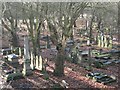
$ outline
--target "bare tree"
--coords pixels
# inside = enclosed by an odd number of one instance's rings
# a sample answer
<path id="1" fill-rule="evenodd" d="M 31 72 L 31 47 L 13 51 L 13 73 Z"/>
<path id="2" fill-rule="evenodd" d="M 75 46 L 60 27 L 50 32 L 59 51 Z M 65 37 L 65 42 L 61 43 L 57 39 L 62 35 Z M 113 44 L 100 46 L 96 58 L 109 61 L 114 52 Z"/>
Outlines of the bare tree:
<path id="1" fill-rule="evenodd" d="M 88 3 L 83 2 L 81 3 L 52 3 L 48 5 L 48 12 L 50 16 L 48 16 L 46 17 L 51 35 L 51 41 L 52 41 L 54 45 L 56 45 L 58 52 L 57 58 L 55 62 L 55 69 L 54 74 L 58 76 L 60 76 L 64 75 L 64 65 L 65 55 L 65 51 L 66 43 L 67 39 L 71 38 L 73 34 L 72 32 L 74 23 L 75 21 L 79 16 L 82 11 L 83 13 L 83 10 L 87 7 Z"/>

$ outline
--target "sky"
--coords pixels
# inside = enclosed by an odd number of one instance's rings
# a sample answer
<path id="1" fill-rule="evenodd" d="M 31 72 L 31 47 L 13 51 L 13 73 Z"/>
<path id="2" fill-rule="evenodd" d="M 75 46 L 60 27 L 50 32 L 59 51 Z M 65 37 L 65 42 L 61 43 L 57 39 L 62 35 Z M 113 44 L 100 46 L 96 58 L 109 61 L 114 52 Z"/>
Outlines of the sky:
<path id="1" fill-rule="evenodd" d="M 119 2 L 120 0 L 0 0 L 2 2 L 83 2 L 81 1 L 88 2 Z"/>

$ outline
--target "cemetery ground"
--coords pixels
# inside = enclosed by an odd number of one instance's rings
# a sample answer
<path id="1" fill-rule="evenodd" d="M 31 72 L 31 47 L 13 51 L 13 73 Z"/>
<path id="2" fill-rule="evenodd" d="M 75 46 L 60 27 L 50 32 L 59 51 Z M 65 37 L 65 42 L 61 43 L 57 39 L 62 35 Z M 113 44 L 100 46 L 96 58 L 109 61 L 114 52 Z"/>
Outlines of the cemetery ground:
<path id="1" fill-rule="evenodd" d="M 71 88 L 71 89 L 72 90 L 72 88 L 77 90 L 83 90 L 89 88 L 102 89 L 107 88 L 105 89 L 116 90 L 118 87 L 118 71 L 119 63 L 115 64 L 116 63 L 105 66 L 107 67 L 101 68 L 97 68 L 93 65 L 91 70 L 87 69 L 86 66 L 89 66 L 87 59 L 82 60 L 79 64 L 75 64 L 70 61 L 66 59 L 65 64 L 64 63 L 65 69 L 64 68 L 65 75 L 62 77 L 57 77 L 53 75 L 53 71 L 55 67 L 54 66 L 54 60 L 56 55 L 56 51 L 55 50 L 47 49 L 43 49 L 41 55 L 44 58 L 48 58 L 48 60 L 46 68 L 46 72 L 42 72 L 38 70 L 33 70 L 33 75 L 22 77 L 24 78 L 8 81 L 10 82 L 5 82 L 4 84 L 1 84 L 1 87 L 6 88 L 17 90 L 24 90 L 26 88 L 32 90 L 32 89 L 49 88 Z M 108 75 L 112 75 L 112 76 L 116 77 L 116 81 L 107 84 L 96 82 L 96 81 L 92 79 L 87 77 L 86 75 L 91 72 L 100 72 L 104 73 Z M 88 46 L 83 46 L 82 45 L 81 50 L 87 50 Z M 115 58 L 117 59 L 118 57 L 114 55 L 113 57 L 112 55 L 113 60 Z M 102 50 L 105 52 L 110 51 L 105 49 L 106 50 Z M 2 79 L 0 76 L 1 83 L 2 83 Z M 98 47 L 93 47 L 96 48 Z"/>
<path id="2" fill-rule="evenodd" d="M 4 89 L 6 88 L 14 90 L 21 90 L 28 89 L 33 90 L 31 89 L 50 88 L 69 88 L 79 90 L 91 88 L 96 89 L 105 89 L 103 88 L 115 90 L 118 88 L 119 74 L 119 65 L 120 61 L 119 54 L 120 52 L 116 53 L 113 51 L 119 51 L 117 47 L 117 49 L 115 48 L 112 52 L 111 49 L 101 48 L 96 45 L 92 45 L 90 46 L 86 45 L 86 38 L 82 37 L 82 38 L 76 36 L 75 39 L 76 43 L 83 40 L 83 42 L 81 42 L 78 48 L 80 55 L 77 56 L 83 55 L 81 56 L 83 57 L 79 57 L 79 59 L 77 63 L 72 61 L 72 56 L 70 55 L 70 57 L 66 58 L 64 66 L 65 66 L 64 71 L 65 75 L 62 77 L 58 77 L 53 75 L 53 72 L 55 68 L 55 61 L 57 53 L 57 50 L 56 50 L 54 45 L 51 45 L 51 49 L 47 49 L 44 47 L 45 41 L 44 43 L 44 39 L 41 43 L 42 46 L 43 44 L 43 47 L 41 47 L 41 56 L 43 59 L 44 61 L 47 57 L 48 62 L 47 60 L 46 67 L 46 71 L 43 72 L 39 70 L 33 70 L 32 73 L 34 74 L 27 76 L 25 76 L 19 79 L 13 80 L 11 80 L 7 82 L 1 77 L 0 78 L 0 87 Z M 109 80 L 107 77 L 106 81 L 108 81 L 108 83 L 100 82 L 98 82 L 96 78 L 92 77 L 88 77 L 88 74 L 93 72 L 98 73 L 103 73 L 109 76 L 115 77 L 115 80 L 109 82 Z M 17 66 L 13 65 L 21 71 L 22 71 L 23 67 L 23 60 L 24 59 L 20 58 L 18 59 L 19 63 Z M 92 56 L 90 59 L 88 53 L 90 47 L 92 51 Z M 116 42 L 113 43 L 113 44 L 115 43 L 114 48 L 116 45 L 120 45 Z M 71 54 L 67 52 L 66 54 L 67 54 Z M 98 78 L 100 77 L 102 76 L 98 76 Z M 98 54 L 101 53 L 103 54 Z M 103 51 L 100 51 L 101 50 Z M 92 65 L 89 65 L 90 64 Z M 2 74 L 2 71 L 1 72 Z"/>
<path id="3" fill-rule="evenodd" d="M 120 42 L 118 39 L 120 38 L 119 29 L 118 25 L 120 21 L 119 16 L 119 11 L 120 3 L 115 2 L 115 3 L 108 2 L 102 3 L 104 2 L 66 2 L 68 3 L 60 2 L 56 3 L 46 2 L 2 2 L 2 23 L 1 21 L 2 29 L 1 37 L 0 39 L 2 43 L 0 51 L 0 89 L 23 90 L 29 90 L 40 89 L 44 88 L 49 89 L 68 88 L 72 90 L 74 89 L 79 90 L 107 90 L 114 90 L 119 89 L 119 81 L 120 47 Z"/>

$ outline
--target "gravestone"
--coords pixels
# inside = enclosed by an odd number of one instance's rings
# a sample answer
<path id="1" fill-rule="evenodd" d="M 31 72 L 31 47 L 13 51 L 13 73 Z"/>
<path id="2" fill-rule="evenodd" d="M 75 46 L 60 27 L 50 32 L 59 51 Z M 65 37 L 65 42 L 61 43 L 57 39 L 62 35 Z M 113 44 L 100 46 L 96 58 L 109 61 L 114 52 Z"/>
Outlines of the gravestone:
<path id="1" fill-rule="evenodd" d="M 13 46 L 11 44 L 10 49 L 11 47 L 11 53 L 13 53 Z"/>
<path id="2" fill-rule="evenodd" d="M 105 35 L 104 39 L 104 43 L 106 49 L 107 47 L 107 37 Z"/>
<path id="3" fill-rule="evenodd" d="M 32 74 L 32 71 L 30 66 L 30 62 L 29 49 L 28 40 L 28 36 L 24 36 L 24 59 L 23 57 L 24 61 L 24 64 L 22 73 L 24 74 L 22 75 L 28 75 Z"/>
<path id="4" fill-rule="evenodd" d="M 112 75 L 108 75 L 104 73 L 100 72 L 91 72 L 86 75 L 88 78 L 94 79 L 93 80 L 103 84 L 107 84 L 113 82 L 117 81 L 116 80 L 116 77 Z"/>
<path id="5" fill-rule="evenodd" d="M 101 39 L 99 34 L 98 36 L 98 44 L 99 48 L 101 45 Z"/>
<path id="6" fill-rule="evenodd" d="M 34 68 L 34 59 L 32 51 L 30 55 L 31 62 L 30 66 L 33 71 Z"/>
<path id="7" fill-rule="evenodd" d="M 90 44 L 90 40 L 88 38 L 87 43 L 88 47 Z"/>
<path id="8" fill-rule="evenodd" d="M 45 58 L 43 64 L 43 71 L 47 72 L 46 71 L 46 67 L 47 69 L 48 63 L 47 65 L 48 60 L 49 59 Z"/>
<path id="9" fill-rule="evenodd" d="M 9 54 L 8 56 L 7 54 L 8 60 L 9 61 L 14 62 L 18 62 L 18 55 L 14 54 Z"/>
<path id="10" fill-rule="evenodd" d="M 43 61 L 41 55 L 39 57 L 39 68 L 41 71 L 43 67 L 42 64 L 43 66 Z"/>
<path id="11" fill-rule="evenodd" d="M 102 32 L 101 39 L 101 47 L 104 47 L 104 36 Z"/>
<path id="12" fill-rule="evenodd" d="M 35 68 L 38 70 L 42 70 L 42 57 L 40 56 L 36 56 L 36 63 Z"/>
<path id="13" fill-rule="evenodd" d="M 47 34 L 47 48 L 50 48 L 51 47 L 50 44 L 49 36 Z"/>
<path id="14" fill-rule="evenodd" d="M 36 58 L 36 63 L 35 68 L 38 69 L 39 69 L 39 59 L 37 55 Z"/>
<path id="15" fill-rule="evenodd" d="M 78 58 L 78 64 L 80 64 L 82 60 L 82 56 L 80 51 L 78 56 L 77 54 Z"/>
<path id="16" fill-rule="evenodd" d="M 21 57 L 22 56 L 22 52 L 20 46 L 19 48 L 19 56 Z"/>
<path id="17" fill-rule="evenodd" d="M 109 44 L 108 48 L 112 48 L 112 39 L 110 37 Z"/>
<path id="18" fill-rule="evenodd" d="M 81 54 L 83 56 L 88 56 L 89 52 L 88 50 L 84 50 L 86 51 L 82 51 Z"/>

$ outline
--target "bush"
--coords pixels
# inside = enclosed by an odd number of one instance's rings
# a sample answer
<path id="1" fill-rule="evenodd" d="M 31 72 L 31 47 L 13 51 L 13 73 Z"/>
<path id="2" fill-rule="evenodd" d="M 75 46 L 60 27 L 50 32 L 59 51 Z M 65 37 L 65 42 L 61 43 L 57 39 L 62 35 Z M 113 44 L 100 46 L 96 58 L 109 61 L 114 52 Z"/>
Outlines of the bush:
<path id="1" fill-rule="evenodd" d="M 46 72 L 44 75 L 44 79 L 47 80 L 49 80 L 49 76 Z"/>
<path id="2" fill-rule="evenodd" d="M 6 76 L 6 80 L 7 82 L 11 80 L 15 80 L 18 79 L 23 78 L 23 74 L 21 73 L 13 73 L 11 74 L 10 74 Z"/>
<path id="3" fill-rule="evenodd" d="M 85 66 L 85 68 L 84 66 L 85 70 L 90 71 L 92 70 L 92 66 Z"/>
<path id="4" fill-rule="evenodd" d="M 53 90 L 58 90 L 55 88 L 59 88 L 60 89 L 61 87 L 61 90 L 64 90 L 62 89 L 63 87 L 58 83 L 56 83 L 51 87 L 55 89 Z"/>
<path id="5" fill-rule="evenodd" d="M 103 66 L 103 64 L 101 62 L 97 61 L 95 61 L 94 64 L 95 67 L 98 68 L 102 68 Z"/>

